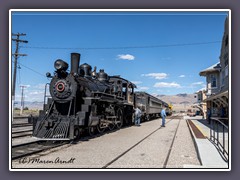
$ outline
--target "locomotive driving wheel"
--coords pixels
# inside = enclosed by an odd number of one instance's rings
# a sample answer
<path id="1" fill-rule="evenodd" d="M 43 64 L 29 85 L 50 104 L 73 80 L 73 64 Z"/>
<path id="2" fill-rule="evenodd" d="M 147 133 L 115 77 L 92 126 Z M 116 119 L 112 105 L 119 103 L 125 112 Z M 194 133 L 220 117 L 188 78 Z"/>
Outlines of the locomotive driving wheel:
<path id="1" fill-rule="evenodd" d="M 115 127 L 115 123 L 114 119 L 111 119 L 111 120 L 108 125 L 108 128 L 111 132 Z"/>
<path id="2" fill-rule="evenodd" d="M 96 132 L 96 127 L 89 127 L 88 130 L 88 132 L 90 136 L 94 136 Z"/>
<path id="3" fill-rule="evenodd" d="M 109 123 L 108 128 L 111 132 L 114 128 L 115 126 L 115 125 L 114 121 L 113 123 Z"/>
<path id="4" fill-rule="evenodd" d="M 122 109 L 118 108 L 117 110 L 116 117 L 116 125 L 119 130 L 122 126 L 123 124 L 123 114 Z"/>
<path id="5" fill-rule="evenodd" d="M 99 124 L 97 126 L 97 131 L 101 134 L 105 131 L 106 127 L 106 125 L 100 120 Z"/>
<path id="6" fill-rule="evenodd" d="M 150 116 L 148 115 L 147 114 L 145 119 L 147 120 L 145 121 L 149 121 L 150 120 Z"/>
<path id="7" fill-rule="evenodd" d="M 74 130 L 74 139 L 79 139 L 81 135 L 81 129 L 79 127 L 75 127 Z"/>

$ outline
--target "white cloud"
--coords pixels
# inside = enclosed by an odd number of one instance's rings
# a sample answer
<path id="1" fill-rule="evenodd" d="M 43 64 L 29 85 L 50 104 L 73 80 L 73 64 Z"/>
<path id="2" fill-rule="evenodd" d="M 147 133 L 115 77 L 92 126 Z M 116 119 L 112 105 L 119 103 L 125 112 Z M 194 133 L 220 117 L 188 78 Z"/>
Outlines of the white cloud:
<path id="1" fill-rule="evenodd" d="M 140 86 L 136 88 L 139 90 L 148 90 L 150 88 L 148 87 L 142 87 Z"/>
<path id="2" fill-rule="evenodd" d="M 204 87 L 200 89 L 196 92 L 202 91 L 206 91 L 206 87 Z"/>
<path id="3" fill-rule="evenodd" d="M 33 101 L 31 102 L 36 101 L 42 102 L 44 99 L 44 91 L 41 91 L 31 90 L 27 92 L 24 91 L 24 101 Z M 16 101 L 21 101 L 21 96 L 20 94 L 16 96 Z"/>
<path id="4" fill-rule="evenodd" d="M 191 84 L 193 85 L 201 85 L 205 82 L 195 82 L 193 83 Z"/>
<path id="5" fill-rule="evenodd" d="M 159 94 L 155 93 L 150 94 L 155 97 L 157 97 L 157 95 Z"/>
<path id="6" fill-rule="evenodd" d="M 162 88 L 181 88 L 180 84 L 174 82 L 170 83 L 162 82 L 157 82 L 159 83 L 155 83 L 153 87 Z"/>
<path id="7" fill-rule="evenodd" d="M 132 55 L 128 54 L 120 54 L 119 56 L 118 54 L 118 59 L 127 60 L 133 60 L 136 58 Z"/>
<path id="8" fill-rule="evenodd" d="M 24 100 L 27 101 L 37 101 L 42 102 L 44 100 L 45 84 L 41 83 L 34 85 L 29 86 L 31 85 L 23 85 L 28 87 L 24 89 Z M 21 89 L 19 89 L 16 93 L 16 101 L 21 101 Z M 46 94 L 49 95 L 49 89 L 47 88 Z"/>
<path id="9" fill-rule="evenodd" d="M 34 88 L 41 89 L 45 89 L 45 85 L 47 84 L 38 84 L 34 86 Z"/>
<path id="10" fill-rule="evenodd" d="M 151 73 L 147 74 L 143 74 L 140 76 L 151 77 L 156 79 L 160 79 L 158 80 L 162 79 L 166 79 L 167 78 L 167 74 L 165 73 Z"/>
<path id="11" fill-rule="evenodd" d="M 130 81 L 135 84 L 135 85 L 143 83 L 140 81 Z"/>
<path id="12" fill-rule="evenodd" d="M 41 91 L 33 91 L 28 93 L 31 95 L 43 95 L 45 93 Z"/>
<path id="13" fill-rule="evenodd" d="M 26 88 L 32 87 L 30 85 L 26 85 L 20 84 L 19 87 L 22 86 L 24 86 Z"/>
<path id="14" fill-rule="evenodd" d="M 182 78 L 187 77 L 185 75 L 181 75 L 178 77 Z"/>

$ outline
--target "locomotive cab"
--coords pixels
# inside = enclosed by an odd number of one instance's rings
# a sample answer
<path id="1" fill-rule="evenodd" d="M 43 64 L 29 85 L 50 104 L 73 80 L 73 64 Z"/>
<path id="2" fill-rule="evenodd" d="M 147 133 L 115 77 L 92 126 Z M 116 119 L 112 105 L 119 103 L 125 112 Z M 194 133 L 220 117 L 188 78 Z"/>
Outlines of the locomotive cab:
<path id="1" fill-rule="evenodd" d="M 123 98 L 126 104 L 127 103 L 133 105 L 134 105 L 134 88 L 136 88 L 136 85 L 129 81 L 120 77 L 121 76 L 110 76 L 109 79 L 109 81 L 113 84 L 114 88 L 113 92 L 118 96 Z"/>

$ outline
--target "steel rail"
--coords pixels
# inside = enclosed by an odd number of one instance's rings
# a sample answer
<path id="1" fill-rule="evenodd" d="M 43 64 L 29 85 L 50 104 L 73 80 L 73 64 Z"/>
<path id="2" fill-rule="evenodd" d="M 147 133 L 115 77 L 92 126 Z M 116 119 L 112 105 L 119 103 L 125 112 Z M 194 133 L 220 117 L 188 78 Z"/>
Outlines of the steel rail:
<path id="1" fill-rule="evenodd" d="M 11 154 L 12 156 L 12 160 L 14 160 L 28 156 L 38 153 L 54 148 L 62 146 L 68 143 L 69 142 L 62 142 L 59 144 L 47 144 L 49 145 L 43 144 L 38 144 L 40 143 L 44 143 L 47 141 L 39 140 L 41 141 L 36 141 L 12 146 L 12 150 Z"/>
<path id="2" fill-rule="evenodd" d="M 12 125 L 12 130 L 14 128 L 27 127 L 34 126 L 32 124 L 28 123 L 24 124 L 15 124 L 17 125 L 13 124 Z"/>
<path id="3" fill-rule="evenodd" d="M 168 161 L 171 153 L 174 142 L 175 141 L 177 132 L 181 121 L 179 120 L 177 127 L 175 131 L 174 136 L 171 143 L 168 153 L 163 165 L 163 168 L 166 168 L 167 166 Z"/>
<path id="4" fill-rule="evenodd" d="M 16 131 L 12 132 L 12 134 L 16 134 L 23 133 L 32 132 L 34 130 L 24 130 L 20 131 Z"/>
<path id="5" fill-rule="evenodd" d="M 125 151 L 111 161 L 107 163 L 107 164 L 102 167 L 102 168 L 106 168 L 112 164 L 127 153 L 135 147 L 141 143 L 156 132 L 160 129 L 162 128 L 162 126 L 158 128 L 153 131 L 139 141 Z M 164 124 L 167 124 L 177 117 L 177 118 L 180 116 L 176 116 L 174 117 Z"/>

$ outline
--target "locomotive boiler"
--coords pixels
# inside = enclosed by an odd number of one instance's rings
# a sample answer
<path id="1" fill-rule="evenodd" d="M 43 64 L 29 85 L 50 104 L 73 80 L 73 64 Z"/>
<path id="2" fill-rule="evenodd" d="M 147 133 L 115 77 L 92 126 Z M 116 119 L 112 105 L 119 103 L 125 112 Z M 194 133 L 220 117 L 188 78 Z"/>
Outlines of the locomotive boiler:
<path id="1" fill-rule="evenodd" d="M 110 76 L 101 69 L 97 72 L 95 66 L 92 71 L 92 67 L 86 63 L 80 65 L 80 54 L 76 53 L 71 53 L 71 68 L 69 72 L 68 67 L 68 63 L 60 59 L 56 60 L 54 64 L 55 69 L 54 76 L 47 72 L 47 77 L 52 78 L 49 87 L 51 98 L 49 98 L 43 109 L 40 113 L 39 117 L 35 123 L 34 121 L 34 127 L 33 136 L 41 139 L 62 140 L 69 140 L 79 138 L 81 134 L 84 130 L 88 130 L 90 134 L 96 131 L 101 133 L 106 129 L 121 128 L 123 124 L 133 124 L 134 91 L 135 85 L 129 81 L 119 76 Z"/>

